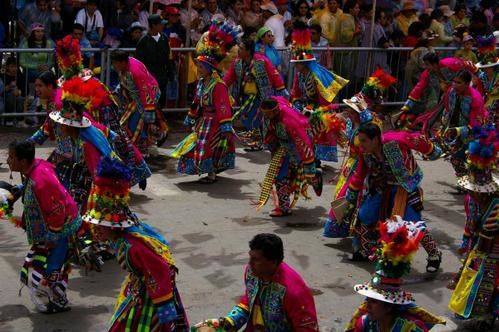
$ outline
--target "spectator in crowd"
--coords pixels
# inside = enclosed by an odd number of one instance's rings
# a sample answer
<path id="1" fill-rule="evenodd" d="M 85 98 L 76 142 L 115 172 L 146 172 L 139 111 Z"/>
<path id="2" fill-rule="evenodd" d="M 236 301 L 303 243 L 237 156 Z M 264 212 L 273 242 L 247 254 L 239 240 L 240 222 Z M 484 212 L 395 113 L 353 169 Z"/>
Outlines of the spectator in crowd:
<path id="1" fill-rule="evenodd" d="M 234 24 L 238 25 L 240 24 L 242 20 L 244 15 L 243 10 L 243 4 L 242 0 L 236 0 L 232 2 L 231 3 L 229 8 L 227 11 L 227 18 L 233 22 Z"/>
<path id="2" fill-rule="evenodd" d="M 451 36 L 453 35 L 454 30 L 450 21 L 450 19 L 453 15 L 455 12 L 451 10 L 449 6 L 447 5 L 440 5 L 438 9 L 442 10 L 443 16 L 443 20 L 444 30 L 446 34 L 446 35 Z"/>
<path id="3" fill-rule="evenodd" d="M 334 45 L 336 39 L 337 29 L 337 25 L 338 17 L 341 15 L 342 11 L 339 7 L 340 3 L 338 2 L 341 0 L 331 0 L 327 2 L 327 7 L 322 10 L 324 12 L 317 17 L 316 22 L 321 26 L 322 32 L 322 36 L 327 39 L 327 40 L 330 45 Z M 319 10 L 315 10 L 314 16 L 318 15 Z"/>
<path id="4" fill-rule="evenodd" d="M 492 32 L 492 28 L 487 23 L 487 18 L 485 14 L 483 12 L 479 11 L 474 11 L 470 20 L 469 32 L 475 39 L 479 36 L 490 35 Z"/>
<path id="5" fill-rule="evenodd" d="M 137 45 L 142 36 L 143 32 L 145 31 L 145 27 L 144 27 L 137 21 L 136 21 L 132 23 L 128 29 L 122 44 L 121 46 L 124 48 L 136 48 Z"/>
<path id="6" fill-rule="evenodd" d="M 162 19 L 160 15 L 156 14 L 149 16 L 148 22 L 149 28 L 148 33 L 142 37 L 137 46 L 136 53 L 137 59 L 142 62 L 157 81 L 161 92 L 159 102 L 160 108 L 165 105 L 167 93 L 166 89 L 168 81 L 173 74 L 170 48 L 168 38 L 162 33 L 167 22 L 168 21 Z"/>
<path id="7" fill-rule="evenodd" d="M 274 35 L 274 39 L 273 46 L 277 48 L 285 47 L 285 31 L 283 17 L 284 16 L 280 15 L 277 8 L 273 2 L 268 3 L 260 6 L 263 12 L 263 17 L 265 21 L 264 26 L 265 26 L 271 29 Z"/>
<path id="8" fill-rule="evenodd" d="M 123 39 L 123 35 L 124 35 L 122 30 L 114 26 L 112 26 L 107 28 L 105 37 L 102 40 L 102 44 L 107 47 L 113 48 L 117 48 L 121 46 L 121 42 Z"/>
<path id="9" fill-rule="evenodd" d="M 3 76 L 5 105 L 5 109 L 7 113 L 23 113 L 24 109 L 24 98 L 26 90 L 25 79 L 24 75 L 20 71 L 15 57 L 13 56 L 7 58 L 5 64 L 5 72 Z M 6 126 L 13 126 L 13 120 L 19 120 L 19 118 L 7 118 L 5 122 Z"/>
<path id="10" fill-rule="evenodd" d="M 186 29 L 180 24 L 180 12 L 178 8 L 171 6 L 167 6 L 164 11 L 165 16 L 168 22 L 163 32 L 167 37 L 171 48 L 185 47 L 186 37 Z M 179 79 L 180 75 L 185 73 L 180 73 L 181 55 L 179 52 L 172 52 L 172 69 L 173 67 L 172 79 L 168 81 L 166 90 L 167 94 L 167 107 L 176 107 L 176 104 L 179 98 Z"/>
<path id="11" fill-rule="evenodd" d="M 53 52 L 32 52 L 28 53 L 20 53 L 20 64 L 26 72 L 28 82 L 34 82 L 39 72 L 50 70 L 54 64 L 54 57 Z M 30 34 L 28 38 L 21 41 L 19 48 L 53 48 L 54 44 L 52 40 L 46 36 L 44 25 L 40 23 L 33 23 L 30 28 Z"/>
<path id="12" fill-rule="evenodd" d="M 259 0 L 252 0 L 251 3 L 250 10 L 246 11 L 244 16 L 241 22 L 242 26 L 245 28 L 251 27 L 257 29 L 263 25 L 263 16 L 261 6 L 261 1 Z"/>
<path id="13" fill-rule="evenodd" d="M 85 32 L 88 38 L 89 33 L 95 31 L 98 33 L 99 39 L 102 39 L 104 31 L 104 25 L 103 18 L 101 12 L 97 8 L 97 0 L 87 0 L 86 6 L 78 12 L 76 16 L 75 23 L 79 23 L 85 28 Z"/>
<path id="14" fill-rule="evenodd" d="M 430 29 L 431 24 L 433 19 L 432 19 L 431 15 L 426 13 L 422 13 L 418 18 L 419 22 L 421 22 L 422 27 L 423 31 L 429 29 Z"/>
<path id="15" fill-rule="evenodd" d="M 476 64 L 478 61 L 476 54 L 473 52 L 474 40 L 472 36 L 465 32 L 463 35 L 461 42 L 461 48 L 456 51 L 454 55 L 455 58 L 458 58 L 471 61 Z"/>
<path id="16" fill-rule="evenodd" d="M 312 47 L 328 47 L 329 43 L 327 39 L 323 37 L 322 36 L 322 29 L 320 25 L 316 24 L 312 24 L 311 26 L 310 24 L 311 35 L 311 39 Z M 327 51 L 322 51 L 318 50 L 312 52 L 315 58 L 323 65 L 325 65 L 326 61 L 326 57 Z"/>
<path id="17" fill-rule="evenodd" d="M 438 35 L 435 44 L 437 46 L 446 46 L 452 42 L 453 40 L 453 36 L 451 35 L 447 35 L 444 28 L 444 20 L 445 20 L 443 12 L 439 9 L 436 9 L 431 13 L 432 21 L 430 28 L 433 31 Z"/>
<path id="18" fill-rule="evenodd" d="M 84 4 L 82 1 L 64 0 L 61 3 L 61 12 L 60 12 L 62 23 L 62 34 L 65 35 L 72 34 L 75 17 Z"/>
<path id="19" fill-rule="evenodd" d="M 418 21 L 418 19 L 417 14 L 416 16 L 417 11 L 412 1 L 408 0 L 409 1 L 405 1 L 399 15 L 398 15 L 396 19 L 397 27 L 400 30 L 406 35 L 408 34 L 408 29 L 410 25 L 414 22 Z"/>
<path id="20" fill-rule="evenodd" d="M 294 20 L 304 22 L 302 23 L 308 24 L 312 16 L 310 7 L 307 1 L 305 0 L 301 0 L 297 3 Z"/>
<path id="21" fill-rule="evenodd" d="M 219 8 L 217 0 L 205 0 L 205 8 L 201 13 L 202 22 L 203 30 L 206 30 L 209 26 L 213 15 L 218 14 L 225 16 L 224 12 Z"/>
<path id="22" fill-rule="evenodd" d="M 196 8 L 200 5 L 200 0 L 193 0 L 191 4 L 192 8 L 189 14 L 188 7 L 188 0 L 182 0 L 180 7 L 180 21 L 182 25 L 186 28 L 190 27 L 190 41 L 189 45 L 195 45 L 199 40 L 201 36 L 202 20 L 197 9 Z"/>
<path id="23" fill-rule="evenodd" d="M 244 34 L 242 38 L 248 38 L 256 42 L 257 40 L 257 30 L 253 27 L 248 27 L 244 29 Z"/>
<path id="24" fill-rule="evenodd" d="M 426 67 L 426 60 L 429 60 L 425 56 L 430 53 L 434 53 L 433 45 L 436 37 L 432 31 L 425 31 L 422 36 L 418 41 L 414 48 L 411 52 L 407 64 L 405 68 L 405 76 L 407 91 L 411 91 L 414 86 L 416 85 L 419 80 L 420 75 Z M 433 61 L 428 63 L 434 63 Z"/>
<path id="25" fill-rule="evenodd" d="M 73 26 L 73 30 L 72 35 L 74 38 L 79 40 L 80 47 L 81 49 L 88 48 L 92 48 L 92 46 L 85 33 L 85 29 L 82 25 L 78 23 L 74 23 Z M 83 63 L 85 67 L 90 68 L 94 68 L 94 64 L 95 56 L 93 52 L 87 51 L 82 51 Z"/>
<path id="26" fill-rule="evenodd" d="M 44 26 L 47 36 L 50 36 L 52 25 L 57 23 L 61 21 L 61 18 L 55 7 L 53 8 L 49 8 L 49 0 L 37 0 L 33 3 L 27 4 L 24 8 L 19 15 L 19 19 L 18 22 L 21 33 L 27 38 L 30 33 L 29 27 L 34 23 L 40 23 Z"/>
<path id="27" fill-rule="evenodd" d="M 470 24 L 469 18 L 466 15 L 466 7 L 464 3 L 460 3 L 458 4 L 457 4 L 454 10 L 455 11 L 454 15 L 451 16 L 449 20 L 453 29 L 456 29 L 457 26 L 462 25 L 468 27 Z"/>
<path id="28" fill-rule="evenodd" d="M 255 54 L 261 54 L 268 58 L 272 63 L 277 70 L 281 71 L 282 68 L 281 63 L 281 58 L 277 50 L 272 46 L 274 39 L 273 31 L 269 28 L 264 26 L 265 27 L 260 28 L 256 34 L 255 42 L 256 40 L 255 49 Z"/>
<path id="29" fill-rule="evenodd" d="M 493 10 L 498 7 L 497 6 L 497 2 L 494 0 L 481 0 L 480 3 L 480 7 L 479 11 L 483 12 L 487 19 L 487 25 L 491 26 L 492 24 L 494 14 Z"/>
<path id="30" fill-rule="evenodd" d="M 404 38 L 403 46 L 406 47 L 415 47 L 418 41 L 421 37 L 423 33 L 424 30 L 423 25 L 420 21 L 416 21 L 409 26 L 408 33 Z"/>
<path id="31" fill-rule="evenodd" d="M 101 14 L 103 19 L 104 27 L 116 27 L 117 25 L 118 3 L 119 2 L 121 1 L 111 0 L 99 0 L 99 10 Z"/>
<path id="32" fill-rule="evenodd" d="M 138 15 L 136 15 L 132 9 L 131 11 L 124 0 L 119 0 L 115 2 L 117 7 L 116 14 L 116 19 L 113 26 L 115 26 L 123 30 L 127 30 L 132 24 L 132 23 L 138 19 Z"/>
<path id="33" fill-rule="evenodd" d="M 337 42 L 338 46 L 353 47 L 359 47 L 359 40 L 361 33 L 361 28 L 359 22 L 358 15 L 360 10 L 360 6 L 356 0 L 347 0 L 344 5 L 342 14 L 338 21 L 338 31 Z M 357 63 L 357 56 L 358 54 L 351 51 L 342 51 L 340 52 L 336 52 L 335 57 L 336 66 L 335 67 L 340 69 L 339 76 L 345 76 L 353 71 Z"/>

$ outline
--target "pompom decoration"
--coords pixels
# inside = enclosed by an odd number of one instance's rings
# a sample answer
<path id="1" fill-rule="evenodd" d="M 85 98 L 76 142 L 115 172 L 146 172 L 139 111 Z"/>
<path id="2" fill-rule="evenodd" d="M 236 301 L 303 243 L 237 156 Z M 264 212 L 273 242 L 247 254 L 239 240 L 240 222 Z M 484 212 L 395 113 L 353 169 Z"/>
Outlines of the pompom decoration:
<path id="1" fill-rule="evenodd" d="M 291 49 L 292 55 L 291 62 L 298 62 L 316 60 L 312 52 L 311 30 L 304 25 L 297 24 L 294 29 L 291 35 L 292 42 Z"/>
<path id="2" fill-rule="evenodd" d="M 496 40 L 495 36 L 491 34 L 487 36 L 478 36 L 476 37 L 478 53 L 478 57 L 479 61 L 476 67 L 487 67 L 495 65 L 499 63 L 499 60 L 497 55 L 496 44 Z"/>
<path id="3" fill-rule="evenodd" d="M 208 31 L 207 39 L 196 60 L 202 61 L 211 65 L 216 68 L 218 64 L 227 54 L 230 50 L 238 41 L 242 33 L 241 26 L 234 26 L 226 21 L 221 25 L 215 21 L 212 21 Z"/>
<path id="4" fill-rule="evenodd" d="M 397 79 L 384 71 L 384 70 L 378 68 L 367 80 L 361 89 L 361 93 L 366 97 L 373 101 L 378 101 L 382 99 L 384 93 L 388 88 L 396 83 Z"/>
<path id="5" fill-rule="evenodd" d="M 19 217 L 13 216 L 12 211 L 12 206 L 11 202 L 12 202 L 14 198 L 13 197 L 10 193 L 3 189 L 1 189 L 0 194 L 0 219 L 3 219 L 8 221 L 15 225 L 17 227 L 21 227 L 22 223 L 21 219 Z"/>
<path id="6" fill-rule="evenodd" d="M 475 139 L 469 143 L 467 153 L 469 170 L 473 171 L 475 169 L 482 170 L 490 168 L 494 169 L 497 161 L 498 143 L 497 145 L 498 138 L 497 131 L 493 125 L 488 125 L 483 127 L 474 127 L 472 130 L 472 134 Z"/>
<path id="7" fill-rule="evenodd" d="M 59 68 L 64 78 L 67 79 L 78 75 L 83 68 L 81 51 L 80 47 L 79 40 L 75 38 L 71 35 L 67 35 L 67 36 L 63 38 L 56 42 L 56 57 Z"/>
<path id="8" fill-rule="evenodd" d="M 112 102 L 109 97 L 109 94 L 104 85 L 99 80 L 95 79 L 84 80 L 79 77 L 75 77 L 64 82 L 62 89 L 62 101 L 75 103 L 83 106 L 86 112 L 91 113 L 95 110 L 99 111 L 101 107 L 109 106 Z"/>

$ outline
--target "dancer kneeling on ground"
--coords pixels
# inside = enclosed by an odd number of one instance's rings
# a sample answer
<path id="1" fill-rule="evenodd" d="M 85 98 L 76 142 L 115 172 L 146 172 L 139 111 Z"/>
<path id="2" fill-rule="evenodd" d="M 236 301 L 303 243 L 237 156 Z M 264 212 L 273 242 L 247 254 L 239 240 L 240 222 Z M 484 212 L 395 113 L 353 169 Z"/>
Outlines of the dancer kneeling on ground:
<path id="1" fill-rule="evenodd" d="M 223 331 L 238 331 L 246 324 L 245 331 L 266 331 L 273 332 L 296 331 L 300 332 L 311 331 L 319 331 L 314 300 L 309 288 L 299 274 L 283 261 L 284 257 L 283 241 L 276 235 L 262 233 L 255 236 L 249 243 L 249 262 L 245 272 L 245 278 L 246 290 L 238 305 L 233 308 L 225 318 L 207 320 L 196 325 L 199 332 L 208 328 Z"/>

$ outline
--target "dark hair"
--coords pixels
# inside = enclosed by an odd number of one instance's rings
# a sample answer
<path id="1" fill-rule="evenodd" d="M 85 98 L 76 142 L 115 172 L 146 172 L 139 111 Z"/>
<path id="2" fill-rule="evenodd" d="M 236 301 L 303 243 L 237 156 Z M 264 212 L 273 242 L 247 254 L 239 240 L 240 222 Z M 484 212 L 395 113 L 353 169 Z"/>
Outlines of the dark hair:
<path id="1" fill-rule="evenodd" d="M 357 3 L 358 3 L 357 0 L 348 0 L 344 3 L 343 8 L 343 12 L 347 14 L 349 14 L 349 11 L 353 8 L 354 8 Z"/>
<path id="2" fill-rule="evenodd" d="M 438 64 L 440 60 L 438 54 L 434 52 L 429 52 L 423 56 L 423 62 L 427 62 L 431 64 Z"/>
<path id="3" fill-rule="evenodd" d="M 96 5 L 96 6 L 98 5 L 98 1 L 96 0 L 87 0 L 86 3 L 86 5 Z"/>
<path id="4" fill-rule="evenodd" d="M 430 28 L 432 21 L 432 17 L 429 15 L 425 13 L 422 13 L 418 18 L 421 23 L 422 29 L 425 30 Z"/>
<path id="5" fill-rule="evenodd" d="M 442 10 L 438 9 L 436 9 L 431 12 L 431 18 L 434 19 L 438 20 L 439 19 L 442 17 L 443 17 L 443 13 Z"/>
<path id="6" fill-rule="evenodd" d="M 255 236 L 249 243 L 250 250 L 261 250 L 265 258 L 270 261 L 281 263 L 284 258 L 284 254 L 283 243 L 280 237 L 274 234 L 268 233 L 260 233 Z"/>
<path id="7" fill-rule="evenodd" d="M 252 26 L 249 26 L 244 29 L 244 33 L 243 38 L 249 38 L 249 36 L 253 33 L 257 33 L 257 28 Z"/>
<path id="8" fill-rule="evenodd" d="M 116 50 L 111 53 L 111 61 L 115 61 L 124 62 L 128 61 L 129 57 L 129 55 L 127 52 L 120 50 Z"/>
<path id="9" fill-rule="evenodd" d="M 9 151 L 14 151 L 17 159 L 20 160 L 25 160 L 29 162 L 30 163 L 32 163 L 35 157 L 35 147 L 33 142 L 26 140 L 21 141 L 13 140 L 9 145 Z"/>
<path id="10" fill-rule="evenodd" d="M 423 38 L 419 37 L 414 47 L 414 49 L 416 49 L 422 47 L 428 48 L 430 45 L 430 40 L 426 38 Z"/>
<path id="11" fill-rule="evenodd" d="M 472 76 L 468 71 L 464 70 L 460 70 L 456 75 L 456 76 L 454 77 L 459 78 L 465 82 L 466 83 L 470 83 L 472 79 Z"/>
<path id="12" fill-rule="evenodd" d="M 36 44 L 34 33 L 34 31 L 32 31 L 29 36 L 27 40 L 28 44 L 28 48 L 38 48 L 38 46 Z M 47 46 L 47 36 L 45 32 L 43 38 L 41 48 L 46 48 Z"/>
<path id="13" fill-rule="evenodd" d="M 35 78 L 41 81 L 44 85 L 52 85 L 54 89 L 57 88 L 57 78 L 53 72 L 51 71 L 46 71 L 42 72 Z"/>
<path id="14" fill-rule="evenodd" d="M 76 30 L 80 30 L 84 32 L 85 32 L 85 29 L 83 25 L 79 23 L 74 23 L 73 26 L 73 32 L 76 28 Z"/>
<path id="15" fill-rule="evenodd" d="M 250 53 L 251 57 L 253 57 L 255 52 L 255 41 L 248 37 L 241 39 L 241 45 L 242 43 L 245 47 Z"/>
<path id="16" fill-rule="evenodd" d="M 322 27 L 318 24 L 312 24 L 311 26 L 310 24 L 310 29 L 315 30 L 320 36 L 322 33 Z"/>
<path id="17" fill-rule="evenodd" d="M 360 126 L 358 132 L 359 133 L 365 134 L 371 140 L 377 137 L 381 139 L 381 130 L 379 126 L 373 123 L 368 123 Z"/>
<path id="18" fill-rule="evenodd" d="M 418 38 L 420 38 L 424 30 L 423 24 L 419 21 L 418 21 L 411 23 L 408 29 L 408 35 L 411 36 Z"/>
<path id="19" fill-rule="evenodd" d="M 457 13 L 461 10 L 463 9 L 467 10 L 466 5 L 463 3 L 457 3 L 454 8 L 455 13 Z"/>
<path id="20" fill-rule="evenodd" d="M 268 98 L 268 99 L 263 100 L 260 106 L 263 109 L 272 109 L 276 107 L 277 106 L 277 102 L 276 100 L 272 98 Z"/>
<path id="21" fill-rule="evenodd" d="M 378 22 L 380 18 L 382 13 L 384 13 L 386 17 L 387 15 L 388 17 L 387 12 L 385 8 L 376 8 L 375 15 L 375 22 Z"/>
<path id="22" fill-rule="evenodd" d="M 15 56 L 11 56 L 7 58 L 5 64 L 6 66 L 14 64 L 15 65 L 17 65 L 17 60 Z"/>

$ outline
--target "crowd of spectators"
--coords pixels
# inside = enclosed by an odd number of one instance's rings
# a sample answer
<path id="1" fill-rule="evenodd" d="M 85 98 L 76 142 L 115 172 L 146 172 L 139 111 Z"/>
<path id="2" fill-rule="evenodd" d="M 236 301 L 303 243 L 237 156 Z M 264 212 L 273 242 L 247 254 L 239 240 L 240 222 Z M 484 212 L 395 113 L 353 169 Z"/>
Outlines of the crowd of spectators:
<path id="1" fill-rule="evenodd" d="M 187 97 L 185 89 L 178 88 L 193 82 L 195 78 L 186 68 L 193 68 L 191 60 L 178 52 L 170 52 L 171 47 L 194 47 L 200 43 L 212 20 L 229 20 L 242 27 L 244 34 L 256 39 L 256 51 L 266 55 L 282 73 L 289 67 L 286 53 L 278 50 L 290 44 L 290 34 L 297 21 L 311 26 L 313 46 L 328 47 L 375 47 L 387 49 L 399 46 L 414 48 L 409 52 L 398 52 L 396 57 L 388 51 L 360 52 L 350 50 L 332 51 L 316 51 L 316 55 L 324 65 L 341 75 L 360 84 L 368 69 L 380 67 L 398 77 L 404 84 L 403 95 L 413 85 L 423 68 L 422 58 L 435 47 L 450 46 L 458 48 L 455 56 L 477 61 L 473 49 L 475 38 L 499 30 L 499 9 L 494 0 L 403 0 L 377 0 L 376 10 L 373 14 L 372 0 L 272 0 L 191 0 L 189 9 L 189 1 L 156 0 L 151 6 L 149 1 L 126 0 L 29 0 L 3 1 L 0 17 L 0 48 L 52 48 L 56 40 L 70 33 L 79 40 L 82 48 L 137 48 L 135 55 L 145 63 L 160 83 L 163 92 L 162 105 L 171 107 L 182 106 Z M 0 86 L 0 112 L 26 110 L 27 98 L 20 100 L 21 96 L 34 94 L 32 83 L 39 72 L 54 68 L 54 53 L 28 52 L 16 54 L 0 54 L 2 58 L 2 72 Z M 96 53 L 84 51 L 84 64 L 93 70 L 101 65 L 101 57 Z M 350 93 L 359 85 L 353 84 Z M 151 22 L 151 7 L 154 16 Z M 15 71 L 17 78 L 11 79 Z M 20 101 L 24 107 L 17 106 Z"/>

